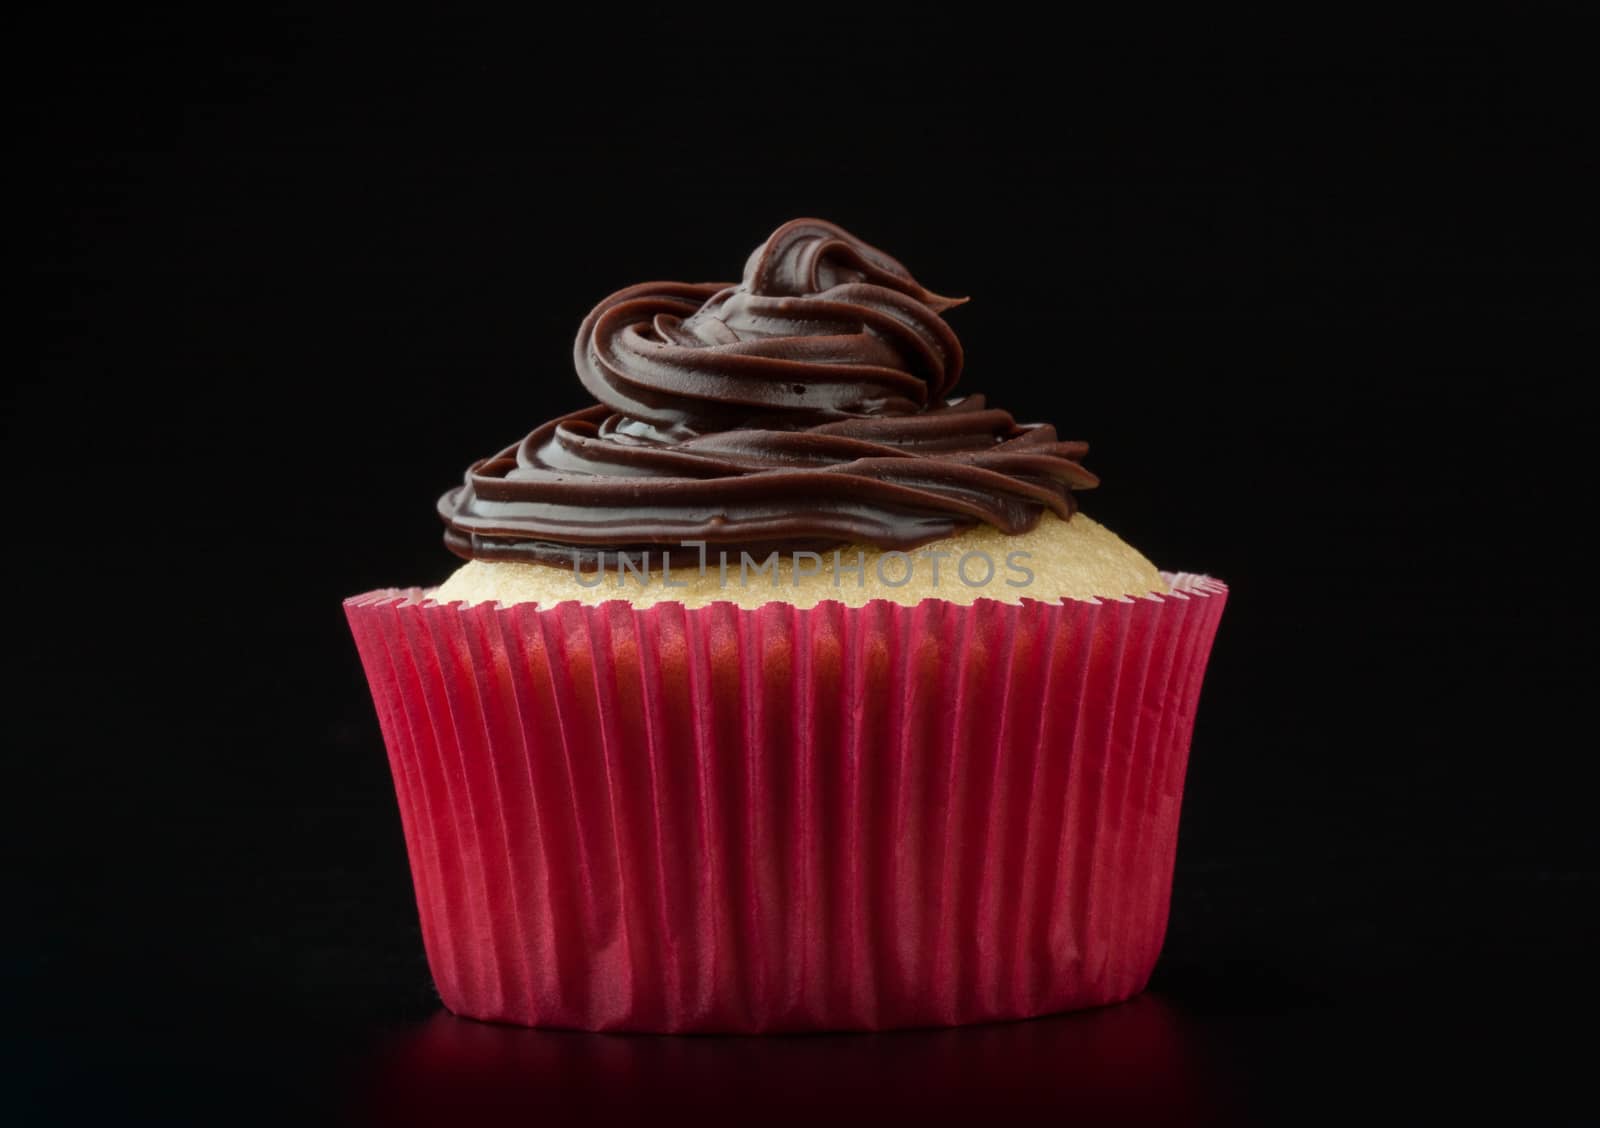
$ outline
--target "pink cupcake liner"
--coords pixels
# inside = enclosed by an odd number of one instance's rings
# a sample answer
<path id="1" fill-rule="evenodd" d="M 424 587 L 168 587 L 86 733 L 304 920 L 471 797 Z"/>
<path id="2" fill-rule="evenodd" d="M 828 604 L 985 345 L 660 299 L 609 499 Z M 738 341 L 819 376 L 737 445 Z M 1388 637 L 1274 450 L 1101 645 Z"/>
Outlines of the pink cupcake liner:
<path id="1" fill-rule="evenodd" d="M 1171 575 L 1172 594 L 1122 600 L 1003 603 L 791 607 L 579 605 L 437 605 L 420 589 L 376 591 L 344 602 L 388 746 L 430 967 L 444 1004 L 458 1015 L 544 1027 L 661 1032 L 749 1032 L 937 1026 L 1022 1017 L 1125 1000 L 1147 983 L 1164 937 L 1187 751 L 1205 665 L 1227 593 L 1218 580 Z"/>

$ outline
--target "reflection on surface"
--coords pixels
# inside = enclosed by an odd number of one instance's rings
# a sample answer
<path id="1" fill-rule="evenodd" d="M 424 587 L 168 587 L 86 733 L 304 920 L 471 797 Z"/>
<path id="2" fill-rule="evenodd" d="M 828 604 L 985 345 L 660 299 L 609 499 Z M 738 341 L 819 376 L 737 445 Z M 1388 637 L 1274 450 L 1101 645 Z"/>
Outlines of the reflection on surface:
<path id="1" fill-rule="evenodd" d="M 951 1118 L 1051 1112 L 1073 1123 L 1212 1123 L 1237 1119 L 1213 1070 L 1180 1014 L 1158 996 L 1144 995 L 1120 1006 L 1028 1021 L 952 1029 L 882 1033 L 751 1037 L 610 1035 L 530 1030 L 465 1021 L 442 1012 L 382 1049 L 358 1095 L 359 1116 L 378 1124 L 426 1123 L 471 1116 L 476 1124 L 635 1121 L 679 1112 L 712 1122 L 783 1123 L 858 1116 Z"/>

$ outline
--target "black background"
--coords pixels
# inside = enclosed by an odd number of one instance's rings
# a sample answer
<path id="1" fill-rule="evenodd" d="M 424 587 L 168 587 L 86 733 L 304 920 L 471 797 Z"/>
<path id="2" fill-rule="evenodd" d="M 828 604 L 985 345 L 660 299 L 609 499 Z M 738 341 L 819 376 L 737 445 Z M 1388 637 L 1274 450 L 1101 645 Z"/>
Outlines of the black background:
<path id="1" fill-rule="evenodd" d="M 403 1119 L 448 1103 L 542 1115 L 716 1113 L 766 1120 L 995 1113 L 1220 1122 L 1492 1108 L 1536 1121 L 1594 1115 L 1580 1070 L 1594 1007 L 1597 881 L 1586 539 L 1593 359 L 1575 346 L 1594 321 L 1593 132 L 1578 110 L 1583 60 L 1489 35 L 1242 38 L 991 26 L 920 13 L 872 27 L 817 18 L 768 29 L 733 11 L 525 30 L 438 16 L 415 24 L 62 20 L 12 29 L 24 297 L 7 388 L 10 834 L 16 911 L 7 930 L 7 1068 L 26 1119 L 52 1122 L 92 1107 L 139 1119 Z M 1232 588 L 1195 735 L 1167 947 L 1148 996 L 1123 1008 L 1006 1027 L 892 1036 L 741 1041 L 607 1038 L 501 1030 L 442 1017 L 426 973 L 386 758 L 339 600 L 372 587 L 435 583 L 452 569 L 431 506 L 468 463 L 587 400 L 570 368 L 570 338 L 590 304 L 635 280 L 731 278 L 771 227 L 802 213 L 828 217 L 901 258 L 928 287 L 974 299 L 950 317 L 968 350 L 967 388 L 1090 443 L 1103 486 L 1083 506 L 1165 567 L 1223 576 Z"/>

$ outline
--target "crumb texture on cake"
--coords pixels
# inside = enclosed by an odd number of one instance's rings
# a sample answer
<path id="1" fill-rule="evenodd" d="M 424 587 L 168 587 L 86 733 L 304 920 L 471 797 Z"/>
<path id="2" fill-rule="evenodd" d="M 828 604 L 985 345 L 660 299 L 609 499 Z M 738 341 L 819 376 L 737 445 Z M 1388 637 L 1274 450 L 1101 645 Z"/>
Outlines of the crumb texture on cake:
<path id="1" fill-rule="evenodd" d="M 1115 598 L 1169 590 L 1152 562 L 1105 527 L 1077 512 L 1069 521 L 1047 512 L 1034 531 L 1011 537 L 985 524 L 904 554 L 890 554 L 867 544 L 838 549 L 840 569 L 836 578 L 833 551 L 820 553 L 820 563 L 802 557 L 799 577 L 789 554 L 781 554 L 773 567 L 762 573 L 747 569 L 741 582 L 739 552 L 729 551 L 726 583 L 721 577 L 715 548 L 703 576 L 694 565 L 672 568 L 670 588 L 656 558 L 643 583 L 636 573 L 619 574 L 609 553 L 604 576 L 576 574 L 573 569 L 536 564 L 469 561 L 432 592 L 438 602 L 554 605 L 568 600 L 592 605 L 621 598 L 641 608 L 664 602 L 680 602 L 690 609 L 725 600 L 750 609 L 777 600 L 805 608 L 830 599 L 855 607 L 879 598 L 910 606 L 932 597 L 967 605 L 982 597 L 1008 603 L 1036 600 Z M 861 555 L 860 575 L 855 568 L 858 551 Z"/>

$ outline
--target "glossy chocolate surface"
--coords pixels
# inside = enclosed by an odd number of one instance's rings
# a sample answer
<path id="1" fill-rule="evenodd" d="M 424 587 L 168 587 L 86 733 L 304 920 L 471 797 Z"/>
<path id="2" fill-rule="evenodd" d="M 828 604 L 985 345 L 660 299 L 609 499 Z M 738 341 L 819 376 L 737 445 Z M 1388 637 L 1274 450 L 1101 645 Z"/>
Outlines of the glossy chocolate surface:
<path id="1" fill-rule="evenodd" d="M 1068 518 L 1075 509 L 1071 490 L 1093 487 L 1097 479 L 1079 464 L 1088 446 L 1059 440 L 1051 425 L 1021 425 L 978 395 L 951 397 L 963 365 L 962 347 L 942 315 L 962 302 L 924 290 L 900 263 L 830 223 L 805 218 L 784 224 L 748 258 L 740 284 L 645 283 L 619 291 L 598 304 L 581 325 L 573 351 L 577 373 L 600 403 L 541 425 L 519 443 L 471 466 L 463 483 L 438 501 L 449 547 L 464 558 L 590 565 L 602 550 L 667 552 L 680 559 L 684 540 L 758 551 L 860 542 L 906 550 L 983 522 L 1012 535 L 1032 529 L 1046 509 Z"/>

